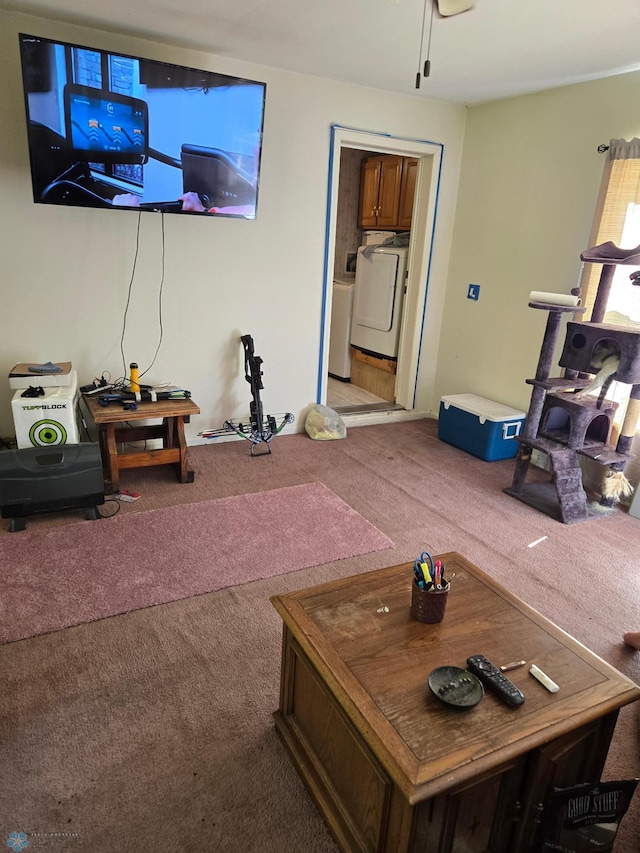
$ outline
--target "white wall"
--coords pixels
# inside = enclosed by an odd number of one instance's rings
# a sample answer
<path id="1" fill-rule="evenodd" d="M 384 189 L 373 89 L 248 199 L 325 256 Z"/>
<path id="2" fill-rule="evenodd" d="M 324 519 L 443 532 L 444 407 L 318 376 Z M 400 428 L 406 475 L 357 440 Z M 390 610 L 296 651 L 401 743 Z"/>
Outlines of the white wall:
<path id="1" fill-rule="evenodd" d="M 436 395 L 472 392 L 527 411 L 532 387 L 524 382 L 535 374 L 548 313 L 527 307 L 531 290 L 568 292 L 577 285 L 581 269 L 580 254 L 587 246 L 605 158 L 596 148 L 611 139 L 640 137 L 640 73 L 634 73 L 470 108 L 467 123 L 456 220 L 438 362 Z M 480 298 L 477 303 L 466 298 L 468 283 L 480 284 Z"/>
<path id="2" fill-rule="evenodd" d="M 248 415 L 249 388 L 243 376 L 240 334 L 251 334 L 264 361 L 264 401 L 266 412 L 292 411 L 297 419 L 294 429 L 302 430 L 307 407 L 315 401 L 319 362 L 330 128 L 334 124 L 442 143 L 445 147 L 432 286 L 436 305 L 443 301 L 466 111 L 461 107 L 313 78 L 108 33 L 0 11 L 0 75 L 5 82 L 0 107 L 0 210 L 2 222 L 2 311 L 0 322 L 0 373 L 21 361 L 72 360 L 82 384 L 108 370 L 115 378 L 123 373 L 120 338 L 136 243 L 138 212 L 35 205 L 32 200 L 17 35 L 19 31 L 265 81 L 267 94 L 258 220 L 165 216 L 164 341 L 149 380 L 168 380 L 188 387 L 203 413 L 188 426 L 188 440 L 194 444 L 202 428 L 221 426 L 226 418 Z M 125 362 L 138 361 L 142 370 L 150 364 L 158 339 L 158 296 L 161 278 L 161 216 L 143 213 L 140 222 L 140 247 L 124 346 Z M 13 433 L 8 382 L 0 382 L 0 436 Z"/>

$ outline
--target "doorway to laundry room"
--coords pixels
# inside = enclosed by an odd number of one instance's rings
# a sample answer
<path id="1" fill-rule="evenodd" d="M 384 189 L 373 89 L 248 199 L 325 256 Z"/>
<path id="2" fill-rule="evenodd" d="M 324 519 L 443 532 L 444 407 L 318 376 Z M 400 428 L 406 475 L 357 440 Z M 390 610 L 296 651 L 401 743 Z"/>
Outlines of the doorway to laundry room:
<path id="1" fill-rule="evenodd" d="M 322 352 L 317 399 L 342 414 L 380 413 L 384 416 L 414 409 L 418 367 L 436 208 L 441 146 L 433 143 L 403 139 L 333 127 L 330 172 L 330 197 L 328 210 Z"/>

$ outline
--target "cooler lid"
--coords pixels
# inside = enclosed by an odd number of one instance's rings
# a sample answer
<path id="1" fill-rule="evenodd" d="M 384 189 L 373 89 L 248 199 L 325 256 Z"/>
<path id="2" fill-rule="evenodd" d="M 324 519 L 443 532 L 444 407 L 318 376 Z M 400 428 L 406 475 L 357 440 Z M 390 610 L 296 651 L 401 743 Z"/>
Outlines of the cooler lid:
<path id="1" fill-rule="evenodd" d="M 526 413 L 516 409 L 474 394 L 444 395 L 441 400 L 446 410 L 452 405 L 477 416 L 483 421 L 501 422 L 507 420 L 526 418 Z"/>

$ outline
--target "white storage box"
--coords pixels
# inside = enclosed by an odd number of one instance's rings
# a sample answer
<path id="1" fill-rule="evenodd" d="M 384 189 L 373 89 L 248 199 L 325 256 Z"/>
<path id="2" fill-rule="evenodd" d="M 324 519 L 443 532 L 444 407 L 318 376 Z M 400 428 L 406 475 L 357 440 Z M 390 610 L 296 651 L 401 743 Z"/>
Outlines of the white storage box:
<path id="1" fill-rule="evenodd" d="M 77 415 L 77 371 L 71 371 L 71 383 L 68 385 L 44 388 L 44 396 L 24 397 L 22 390 L 16 390 L 12 400 L 12 409 L 18 449 L 36 446 L 46 446 L 79 443 L 79 435 Z"/>
<path id="2" fill-rule="evenodd" d="M 438 437 L 442 440 L 487 461 L 493 461 L 514 457 L 518 449 L 518 443 L 515 439 L 520 434 L 526 417 L 526 413 L 473 394 L 460 394 L 441 397 L 438 426 Z"/>

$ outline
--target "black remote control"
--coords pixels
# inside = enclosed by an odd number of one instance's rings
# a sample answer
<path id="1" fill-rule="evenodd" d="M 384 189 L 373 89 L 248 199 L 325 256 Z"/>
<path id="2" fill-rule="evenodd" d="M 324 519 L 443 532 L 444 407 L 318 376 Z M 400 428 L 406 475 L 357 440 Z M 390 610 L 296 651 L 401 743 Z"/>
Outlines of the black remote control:
<path id="1" fill-rule="evenodd" d="M 477 676 L 486 686 L 490 688 L 506 703 L 514 706 L 521 705 L 525 700 L 524 694 L 494 665 L 483 655 L 473 655 L 467 659 L 467 663 L 469 670 Z"/>

